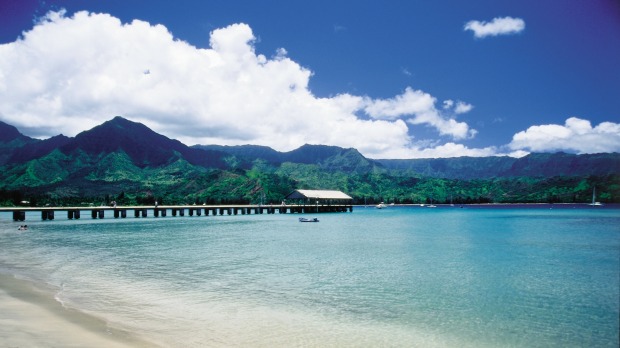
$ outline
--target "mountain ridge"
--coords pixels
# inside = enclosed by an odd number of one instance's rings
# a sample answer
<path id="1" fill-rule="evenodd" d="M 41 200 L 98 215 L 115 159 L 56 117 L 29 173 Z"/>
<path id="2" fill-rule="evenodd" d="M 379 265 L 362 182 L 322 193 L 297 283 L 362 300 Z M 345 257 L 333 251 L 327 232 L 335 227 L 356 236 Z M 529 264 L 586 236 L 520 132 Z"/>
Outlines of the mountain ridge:
<path id="1" fill-rule="evenodd" d="M 153 131 L 145 125 L 117 116 L 112 119 L 70 138 L 61 134 L 44 140 L 32 139 L 20 133 L 16 127 L 0 122 L 0 147 L 7 149 L 10 154 L 0 165 L 22 163 L 42 157 L 57 149 L 69 156 L 79 150 L 94 157 L 121 151 L 125 152 L 137 167 L 158 167 L 183 159 L 194 165 L 210 168 L 226 169 L 231 167 L 231 156 L 235 157 L 235 167 L 249 169 L 255 160 L 262 160 L 276 166 L 286 162 L 319 165 L 323 170 L 338 171 L 369 172 L 376 170 L 392 170 L 413 173 L 424 176 L 461 179 L 525 176 L 586 175 L 606 175 L 620 172 L 620 153 L 585 154 L 551 153 L 533 153 L 521 158 L 503 156 L 418 159 L 372 159 L 364 157 L 357 149 L 334 146 L 305 144 L 294 150 L 282 152 L 260 145 L 239 145 L 235 146 L 213 145 L 199 145 L 189 146 Z"/>
<path id="2" fill-rule="evenodd" d="M 134 164 L 140 167 L 165 165 L 175 160 L 180 156 L 195 165 L 210 166 L 221 168 L 225 167 L 224 163 L 219 160 L 220 154 L 212 151 L 198 151 L 187 146 L 176 140 L 168 138 L 153 131 L 141 123 L 133 122 L 118 116 L 106 122 L 89 130 L 80 133 L 60 148 L 63 153 L 69 154 L 79 149 L 91 155 L 108 154 L 120 150 L 128 154 Z"/>
<path id="3" fill-rule="evenodd" d="M 502 157 L 468 157 L 425 159 L 369 159 L 353 148 L 306 144 L 292 151 L 280 152 L 266 146 L 250 145 L 229 146 L 215 145 L 195 145 L 191 147 L 153 131 L 144 125 L 118 116 L 71 138 L 61 135 L 44 140 L 32 139 L 20 133 L 15 127 L 0 122 L 0 131 L 7 130 L 0 137 L 0 201 L 3 193 L 16 191 L 52 197 L 69 197 L 107 195 L 120 190 L 135 199 L 147 199 L 156 193 L 163 196 L 200 200 L 214 199 L 243 202 L 252 201 L 260 192 L 277 202 L 294 188 L 336 189 L 351 193 L 355 197 L 379 199 L 391 194 L 395 200 L 422 201 L 429 196 L 438 197 L 456 194 L 460 197 L 469 197 L 469 201 L 504 201 L 577 200 L 595 185 L 605 201 L 618 199 L 620 192 L 617 178 L 620 173 L 620 153 L 610 153 L 577 155 L 564 153 L 531 154 L 522 158 Z"/>

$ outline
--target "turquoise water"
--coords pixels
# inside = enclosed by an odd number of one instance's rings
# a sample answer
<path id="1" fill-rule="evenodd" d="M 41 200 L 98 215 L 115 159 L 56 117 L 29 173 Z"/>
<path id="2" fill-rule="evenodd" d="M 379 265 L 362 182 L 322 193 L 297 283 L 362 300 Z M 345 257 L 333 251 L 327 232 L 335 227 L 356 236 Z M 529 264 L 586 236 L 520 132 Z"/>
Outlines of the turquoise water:
<path id="1" fill-rule="evenodd" d="M 170 347 L 232 346 L 439 347 L 617 347 L 620 306 L 620 209 L 607 207 L 601 209 L 568 205 L 521 207 L 440 207 L 432 209 L 419 207 L 355 208 L 353 213 L 319 214 L 320 223 L 299 223 L 293 214 L 148 218 L 63 220 L 59 213 L 54 221 L 41 221 L 37 214 L 27 216 L 28 231 L 16 231 L 21 222 L 13 222 L 8 214 L 0 216 L 0 271 L 47 283 L 56 288 L 56 298 L 64 304 L 106 319 L 111 326 L 127 329 Z"/>

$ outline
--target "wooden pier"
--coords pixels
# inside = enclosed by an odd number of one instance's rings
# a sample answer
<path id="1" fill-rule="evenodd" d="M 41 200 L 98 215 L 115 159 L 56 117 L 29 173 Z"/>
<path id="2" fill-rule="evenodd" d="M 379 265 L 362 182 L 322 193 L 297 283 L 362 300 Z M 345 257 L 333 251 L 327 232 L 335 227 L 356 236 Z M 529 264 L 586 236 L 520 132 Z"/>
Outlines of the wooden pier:
<path id="1" fill-rule="evenodd" d="M 27 212 L 40 212 L 41 220 L 53 220 L 59 214 L 66 214 L 68 220 L 79 219 L 83 217 L 89 217 L 93 219 L 102 219 L 106 217 L 123 218 L 132 217 L 136 218 L 178 216 L 201 216 L 266 214 L 307 213 L 322 213 L 353 212 L 353 205 L 230 205 L 200 206 L 195 205 L 175 206 L 127 206 L 69 207 L 8 207 L 0 208 L 0 212 L 11 212 L 14 221 L 25 221 Z"/>

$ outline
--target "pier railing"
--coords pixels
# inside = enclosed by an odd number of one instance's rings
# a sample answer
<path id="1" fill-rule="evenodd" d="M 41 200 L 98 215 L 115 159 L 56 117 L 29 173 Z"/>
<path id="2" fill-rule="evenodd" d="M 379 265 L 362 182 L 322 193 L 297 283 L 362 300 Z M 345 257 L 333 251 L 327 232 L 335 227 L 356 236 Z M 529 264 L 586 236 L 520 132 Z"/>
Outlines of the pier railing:
<path id="1" fill-rule="evenodd" d="M 106 215 L 121 218 L 133 217 L 138 218 L 175 216 L 244 215 L 254 214 L 319 213 L 353 212 L 353 205 L 227 205 L 199 206 L 195 205 L 173 206 L 162 205 L 160 206 L 109 206 L 87 207 L 12 207 L 0 208 L 0 212 L 11 212 L 14 221 L 25 221 L 27 212 L 40 212 L 42 220 L 53 220 L 57 214 L 66 213 L 67 219 L 79 219 L 84 216 L 89 216 L 93 219 L 104 219 Z"/>

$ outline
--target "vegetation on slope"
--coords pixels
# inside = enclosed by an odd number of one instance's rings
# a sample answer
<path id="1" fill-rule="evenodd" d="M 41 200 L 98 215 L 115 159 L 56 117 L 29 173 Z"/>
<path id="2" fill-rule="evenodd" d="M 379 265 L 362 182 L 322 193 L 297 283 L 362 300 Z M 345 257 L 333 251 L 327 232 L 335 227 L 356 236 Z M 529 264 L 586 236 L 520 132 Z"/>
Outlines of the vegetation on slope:
<path id="1" fill-rule="evenodd" d="M 620 154 L 575 155 L 562 153 L 550 154 L 532 154 L 520 159 L 503 157 L 402 160 L 368 160 L 356 150 L 322 145 L 306 145 L 289 152 L 279 152 L 263 146 L 200 146 L 190 147 L 154 132 L 143 125 L 117 117 L 73 138 L 59 136 L 41 141 L 22 136 L 13 126 L 0 124 L 0 148 L 4 150 L 0 160 L 0 205 L 9 206 L 28 200 L 31 205 L 101 205 L 115 201 L 120 204 L 203 204 L 278 203 L 294 189 L 325 189 L 340 190 L 352 196 L 355 204 L 374 204 L 381 202 L 410 204 L 429 203 L 542 203 L 547 202 L 586 203 L 591 200 L 592 190 L 596 187 L 598 201 L 620 203 Z"/>

